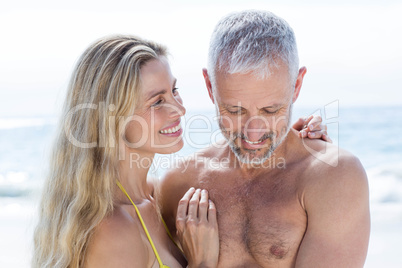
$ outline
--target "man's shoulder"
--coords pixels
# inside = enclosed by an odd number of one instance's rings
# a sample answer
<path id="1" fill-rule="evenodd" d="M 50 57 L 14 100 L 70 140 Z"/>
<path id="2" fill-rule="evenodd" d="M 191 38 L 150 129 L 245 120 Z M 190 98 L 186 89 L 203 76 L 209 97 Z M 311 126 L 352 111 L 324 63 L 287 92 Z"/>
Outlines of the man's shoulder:
<path id="1" fill-rule="evenodd" d="M 339 148 L 337 157 L 339 158 L 335 161 L 336 165 L 333 167 L 334 171 L 330 175 L 332 179 L 336 180 L 341 184 L 346 184 L 350 186 L 355 186 L 359 183 L 367 184 L 367 176 L 364 168 L 361 162 L 358 157 L 347 151 L 343 149 Z"/>
<path id="2" fill-rule="evenodd" d="M 344 196 L 351 192 L 356 191 L 365 192 L 368 188 L 368 183 L 366 173 L 359 159 L 351 153 L 335 145 L 329 144 L 324 144 L 316 144 L 314 148 L 320 150 L 310 150 L 310 154 L 307 158 L 307 163 L 305 171 L 303 175 L 306 193 L 316 196 L 325 196 L 328 191 L 339 191 L 340 196 Z"/>
<path id="3" fill-rule="evenodd" d="M 216 148 L 213 144 L 211 146 L 196 152 L 190 155 L 175 162 L 171 167 L 164 175 L 161 179 L 162 183 L 168 182 L 169 184 L 174 183 L 182 183 L 191 184 L 195 183 L 202 173 L 208 171 L 211 165 L 210 161 L 216 161 L 219 156 L 221 150 Z"/>
<path id="4" fill-rule="evenodd" d="M 160 179 L 159 183 L 159 187 L 158 193 L 163 200 L 161 206 L 166 207 L 167 203 L 173 202 L 172 205 L 176 206 L 172 199 L 177 199 L 177 194 L 180 198 L 188 189 L 196 184 L 199 172 L 202 167 L 197 161 L 201 156 L 196 153 L 176 161 L 171 165 L 170 169 L 168 169 Z"/>
<path id="5" fill-rule="evenodd" d="M 343 149 L 336 145 L 326 143 L 321 141 L 315 142 L 315 147 L 304 147 L 308 153 L 308 159 L 310 171 L 322 175 L 327 174 L 323 177 L 332 177 L 332 176 L 340 178 L 346 175 L 353 173 L 360 173 L 365 171 L 359 159 L 354 155 L 347 150 Z"/>
<path id="6" fill-rule="evenodd" d="M 171 166 L 165 173 L 162 177 L 161 180 L 162 183 L 166 181 L 170 182 L 168 183 L 179 182 L 183 180 L 186 181 L 189 180 L 186 178 L 195 176 L 199 170 L 198 168 L 202 168 L 199 163 L 201 158 L 203 158 L 203 156 L 198 153 L 193 154 L 185 157 L 178 160 L 174 162 Z"/>
<path id="7" fill-rule="evenodd" d="M 207 164 L 212 155 L 210 149 L 206 148 L 182 159 L 173 163 L 170 169 L 166 171 L 159 181 L 157 194 L 159 198 L 159 203 L 163 217 L 169 228 L 174 231 L 174 225 L 175 213 L 179 201 L 188 190 L 192 187 L 199 187 L 199 179 L 205 177 L 205 171 L 207 171 Z"/>
<path id="8" fill-rule="evenodd" d="M 289 159 L 292 159 L 290 166 L 297 167 L 299 171 L 299 182 L 301 183 L 303 191 L 313 191 L 323 190 L 319 187 L 327 188 L 332 187 L 341 187 L 345 186 L 352 187 L 361 186 L 367 183 L 367 179 L 365 171 L 359 159 L 351 153 L 341 148 L 337 145 L 326 142 L 321 140 L 301 139 L 294 133 L 290 133 L 290 141 L 292 145 L 289 150 L 290 154 Z"/>
<path id="9" fill-rule="evenodd" d="M 298 161 L 302 162 L 307 167 L 306 170 L 311 172 L 318 173 L 325 172 L 323 173 L 331 172 L 328 175 L 340 172 L 345 171 L 349 172 L 354 170 L 359 171 L 364 171 L 359 159 L 354 155 L 346 150 L 341 148 L 337 145 L 333 144 L 320 140 L 300 139 L 298 145 L 300 158 Z"/>

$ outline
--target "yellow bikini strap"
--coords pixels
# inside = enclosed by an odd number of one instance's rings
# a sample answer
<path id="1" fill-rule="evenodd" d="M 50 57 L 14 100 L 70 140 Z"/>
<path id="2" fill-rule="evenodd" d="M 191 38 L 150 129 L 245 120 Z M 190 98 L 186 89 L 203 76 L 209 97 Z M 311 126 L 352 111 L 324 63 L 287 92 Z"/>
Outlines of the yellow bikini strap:
<path id="1" fill-rule="evenodd" d="M 132 200 L 122 185 L 119 181 L 115 181 L 118 186 L 122 191 L 128 198 L 134 207 L 139 218 L 143 228 L 146 234 L 149 241 L 154 252 L 160 267 L 164 267 L 168 268 L 168 266 L 163 265 L 162 261 L 161 260 L 154 244 L 147 229 L 145 224 L 137 207 Z"/>
<path id="2" fill-rule="evenodd" d="M 182 253 L 184 257 L 184 253 L 183 251 L 176 242 L 173 238 L 168 228 L 166 223 L 163 218 L 162 216 L 161 218 L 162 222 L 165 228 L 167 233 L 171 240 Z"/>

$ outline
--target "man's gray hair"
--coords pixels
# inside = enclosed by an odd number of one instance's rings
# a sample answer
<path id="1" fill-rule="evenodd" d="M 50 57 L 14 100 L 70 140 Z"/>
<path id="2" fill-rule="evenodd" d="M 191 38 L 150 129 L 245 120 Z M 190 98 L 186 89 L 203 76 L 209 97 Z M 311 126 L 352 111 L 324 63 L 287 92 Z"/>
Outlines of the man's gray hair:
<path id="1" fill-rule="evenodd" d="M 290 77 L 290 81 L 293 86 L 296 81 L 299 67 L 299 62 L 296 42 L 294 33 L 292 29 L 286 21 L 272 13 L 267 11 L 249 10 L 230 14 L 220 20 L 215 28 L 211 38 L 209 51 L 208 68 L 208 72 L 213 86 L 215 86 L 215 75 L 217 71 L 230 74 L 239 73 L 243 74 L 252 72 L 259 79 L 267 78 L 271 73 L 273 69 L 277 68 L 281 63 L 285 63 L 288 67 Z"/>

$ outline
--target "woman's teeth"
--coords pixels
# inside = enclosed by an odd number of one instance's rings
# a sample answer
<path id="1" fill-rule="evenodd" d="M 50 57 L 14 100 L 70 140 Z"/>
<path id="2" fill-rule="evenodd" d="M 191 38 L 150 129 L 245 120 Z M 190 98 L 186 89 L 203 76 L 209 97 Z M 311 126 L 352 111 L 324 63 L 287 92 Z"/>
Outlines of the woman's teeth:
<path id="1" fill-rule="evenodd" d="M 170 128 L 166 130 L 162 130 L 159 132 L 163 134 L 174 133 L 181 129 L 181 125 L 180 124 L 175 127 L 171 128 Z"/>

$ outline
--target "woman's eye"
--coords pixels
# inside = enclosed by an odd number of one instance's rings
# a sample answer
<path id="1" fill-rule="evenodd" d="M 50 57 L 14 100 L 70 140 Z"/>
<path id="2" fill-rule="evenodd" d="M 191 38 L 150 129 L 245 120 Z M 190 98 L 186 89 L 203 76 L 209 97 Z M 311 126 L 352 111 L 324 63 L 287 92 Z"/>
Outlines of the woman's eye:
<path id="1" fill-rule="evenodd" d="M 173 91 L 173 93 L 175 96 L 178 92 L 178 88 L 173 88 L 172 93 Z"/>
<path id="2" fill-rule="evenodd" d="M 152 103 L 152 107 L 154 107 L 160 105 L 162 103 L 162 99 L 159 100 L 153 104 Z"/>

